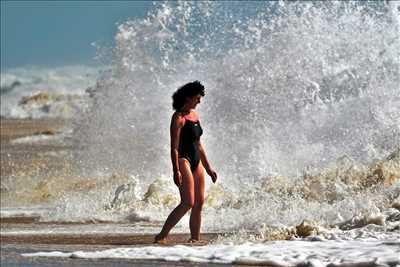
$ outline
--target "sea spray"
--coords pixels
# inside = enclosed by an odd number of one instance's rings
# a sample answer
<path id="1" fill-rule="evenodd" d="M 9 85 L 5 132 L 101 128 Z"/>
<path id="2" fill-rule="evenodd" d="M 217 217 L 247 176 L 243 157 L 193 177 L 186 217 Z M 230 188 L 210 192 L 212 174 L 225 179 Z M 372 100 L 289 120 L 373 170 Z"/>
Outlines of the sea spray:
<path id="1" fill-rule="evenodd" d="M 330 181 L 320 171 L 334 169 L 348 173 L 348 168 L 337 160 L 342 157 L 349 159 L 353 168 L 380 160 L 399 147 L 400 133 L 399 60 L 400 42 L 396 13 L 391 6 L 382 3 L 338 2 L 258 2 L 229 4 L 222 2 L 167 2 L 159 4 L 144 20 L 129 21 L 119 26 L 116 36 L 115 65 L 97 84 L 94 103 L 89 113 L 80 120 L 76 137 L 83 148 L 77 155 L 79 172 L 130 173 L 138 177 L 144 188 L 159 176 L 168 176 L 170 171 L 168 124 L 172 113 L 170 96 L 176 88 L 188 81 L 200 79 L 207 87 L 205 99 L 199 109 L 205 132 L 203 139 L 209 157 L 220 177 L 220 182 L 230 193 L 239 195 L 243 205 L 236 201 L 227 211 L 226 217 L 218 216 L 216 220 L 227 221 L 232 216 L 246 217 L 255 224 L 261 220 L 273 222 L 294 223 L 306 217 L 312 217 L 324 221 L 332 220 L 330 204 L 348 205 L 349 217 L 361 207 L 361 197 L 337 178 Z M 276 192 L 262 189 L 280 177 L 288 177 L 285 183 L 293 192 L 280 195 Z M 303 208 L 315 202 L 327 207 L 314 212 Z M 382 202 L 386 196 L 376 198 L 372 192 L 369 203 Z M 268 213 L 257 212 L 271 205 Z M 291 214 L 285 212 L 285 205 L 292 209 Z M 362 179 L 351 174 L 349 179 Z M 397 164 L 393 176 L 398 177 Z"/>
<path id="2" fill-rule="evenodd" d="M 119 31 L 116 35 L 116 63 L 113 70 L 96 88 L 99 96 L 87 118 L 85 130 L 79 132 L 78 136 L 86 147 L 81 156 L 83 166 L 118 171 L 124 170 L 138 174 L 147 180 L 170 172 L 168 153 L 168 129 L 171 112 L 170 94 L 180 85 L 189 80 L 201 79 L 207 87 L 205 100 L 199 111 L 207 131 L 203 139 L 212 160 L 223 177 L 246 183 L 272 172 L 295 175 L 307 168 L 320 168 L 345 155 L 365 163 L 380 158 L 395 148 L 399 143 L 399 52 L 399 36 L 398 29 L 390 14 L 389 6 L 375 3 L 289 3 L 285 2 L 233 4 L 204 2 L 200 3 L 180 2 L 176 3 L 163 3 L 144 20 L 127 22 L 119 26 Z"/>

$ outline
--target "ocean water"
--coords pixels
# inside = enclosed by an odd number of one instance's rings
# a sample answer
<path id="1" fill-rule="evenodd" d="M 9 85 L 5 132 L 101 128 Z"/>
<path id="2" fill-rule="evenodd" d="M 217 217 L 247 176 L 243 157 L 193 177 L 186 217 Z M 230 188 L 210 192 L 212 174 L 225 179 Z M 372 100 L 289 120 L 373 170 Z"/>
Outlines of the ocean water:
<path id="1" fill-rule="evenodd" d="M 74 88 L 56 89 L 57 95 L 78 94 L 76 99 L 60 102 L 74 107 L 74 112 L 66 113 L 43 107 L 43 97 L 51 108 L 56 101 L 48 95 L 10 104 L 1 114 L 7 117 L 69 117 L 73 122 L 73 128 L 64 137 L 74 148 L 60 155 L 68 164 L 68 168 L 53 175 L 30 175 L 31 183 L 38 183 L 35 190 L 26 194 L 52 195 L 40 201 L 42 221 L 77 221 L 102 220 L 120 222 L 145 221 L 151 222 L 163 220 L 179 201 L 177 190 L 172 183 L 169 153 L 169 125 L 172 112 L 171 95 L 180 85 L 193 80 L 203 81 L 207 94 L 198 109 L 204 130 L 203 141 L 210 160 L 219 175 L 219 182 L 214 186 L 208 180 L 202 231 L 230 233 L 204 248 L 196 249 L 179 246 L 173 249 L 153 247 L 122 249 L 89 253 L 62 253 L 47 255 L 70 257 L 129 257 L 208 262 L 227 262 L 284 265 L 304 264 L 336 266 L 360 262 L 365 264 L 391 266 L 399 265 L 400 125 L 400 39 L 399 6 L 397 2 L 278 2 L 159 2 L 146 19 L 130 21 L 121 24 L 115 37 L 114 60 L 101 70 L 81 69 L 79 73 L 89 73 L 82 79 L 70 74 Z M 18 79 L 10 78 L 2 86 L 2 102 L 13 94 L 16 99 L 33 94 L 33 90 L 11 85 Z M 177 231 L 188 231 L 188 217 L 177 226 Z M 34 137 L 14 142 L 37 142 L 50 141 Z M 45 84 L 52 84 L 54 80 L 46 79 Z"/>

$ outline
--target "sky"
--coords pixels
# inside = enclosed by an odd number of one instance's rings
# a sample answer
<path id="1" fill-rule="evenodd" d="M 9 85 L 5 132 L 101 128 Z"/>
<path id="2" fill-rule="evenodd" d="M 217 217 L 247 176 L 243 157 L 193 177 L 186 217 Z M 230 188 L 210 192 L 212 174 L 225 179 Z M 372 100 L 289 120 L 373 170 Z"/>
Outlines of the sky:
<path id="1" fill-rule="evenodd" d="M 104 46 L 113 45 L 113 38 L 117 29 L 117 25 L 130 19 L 146 17 L 148 11 L 155 7 L 151 1 L 32 1 L 9 1 L 1 0 L 1 65 L 2 71 L 11 68 L 29 66 L 58 66 L 80 64 L 95 64 L 96 48 L 91 44 L 95 42 Z"/>

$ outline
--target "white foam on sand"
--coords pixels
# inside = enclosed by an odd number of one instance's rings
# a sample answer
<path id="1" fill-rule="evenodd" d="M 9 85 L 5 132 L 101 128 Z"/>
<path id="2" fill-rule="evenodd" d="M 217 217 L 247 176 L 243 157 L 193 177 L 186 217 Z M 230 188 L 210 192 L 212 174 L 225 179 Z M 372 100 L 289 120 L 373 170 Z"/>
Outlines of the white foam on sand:
<path id="1" fill-rule="evenodd" d="M 35 257 L 39 256 L 50 257 L 91 258 L 91 259 L 114 258 L 173 261 L 221 263 L 247 264 L 251 264 L 275 266 L 295 266 L 301 264 L 307 264 L 307 266 L 400 266 L 400 241 L 385 241 L 374 239 L 365 239 L 347 241 L 339 240 L 330 240 L 313 242 L 300 240 L 290 241 L 275 241 L 263 243 L 246 243 L 238 245 L 226 244 L 211 245 L 200 247 L 193 247 L 181 245 L 170 247 L 149 246 L 145 247 L 128 247 L 98 251 L 88 252 L 78 251 L 70 253 L 65 253 L 56 251 L 50 252 L 27 253 L 22 256 Z"/>
<path id="2" fill-rule="evenodd" d="M 39 135 L 35 135 L 18 138 L 15 139 L 10 141 L 11 144 L 27 144 L 36 143 L 53 141 L 62 139 L 64 137 L 60 135 L 55 135 L 37 134 Z"/>
<path id="3" fill-rule="evenodd" d="M 38 206 L 22 207 L 1 207 L 0 212 L 0 216 L 1 218 L 14 217 L 22 217 L 37 216 L 41 216 L 44 214 L 49 212 L 50 208 L 50 207 L 43 205 L 36 205 Z"/>

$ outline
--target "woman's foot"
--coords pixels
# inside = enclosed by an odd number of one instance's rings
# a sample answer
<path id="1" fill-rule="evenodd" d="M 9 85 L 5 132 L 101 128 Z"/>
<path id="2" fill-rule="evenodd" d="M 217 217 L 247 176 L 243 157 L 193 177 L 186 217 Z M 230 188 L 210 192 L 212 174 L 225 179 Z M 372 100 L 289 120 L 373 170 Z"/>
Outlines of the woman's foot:
<path id="1" fill-rule="evenodd" d="M 195 245 L 204 245 L 208 243 L 206 240 L 203 240 L 192 238 L 191 237 L 188 241 L 188 243 Z"/>
<path id="2" fill-rule="evenodd" d="M 188 242 L 190 245 L 197 246 L 201 246 L 206 245 L 209 243 L 205 240 L 189 239 Z"/>
<path id="3" fill-rule="evenodd" d="M 153 243 L 156 244 L 162 245 L 166 245 L 167 243 L 167 242 L 166 238 L 161 237 L 158 235 L 156 235 Z"/>

